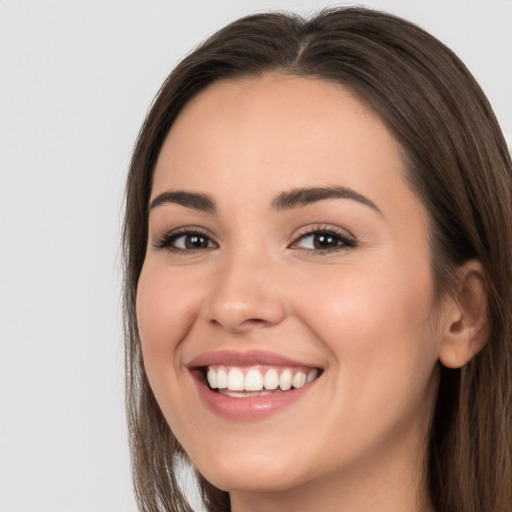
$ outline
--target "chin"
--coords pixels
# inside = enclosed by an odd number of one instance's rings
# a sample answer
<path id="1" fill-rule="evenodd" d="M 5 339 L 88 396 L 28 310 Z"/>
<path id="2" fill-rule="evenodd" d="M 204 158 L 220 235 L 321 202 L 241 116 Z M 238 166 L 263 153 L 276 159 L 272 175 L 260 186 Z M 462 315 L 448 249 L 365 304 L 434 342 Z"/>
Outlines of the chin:
<path id="1" fill-rule="evenodd" d="M 201 466 L 196 466 L 203 477 L 216 487 L 226 492 L 275 492 L 284 491 L 302 483 L 296 463 L 289 464 L 280 456 L 255 454 L 251 456 L 247 454 L 237 457 L 220 457 L 210 463 L 203 458 Z"/>

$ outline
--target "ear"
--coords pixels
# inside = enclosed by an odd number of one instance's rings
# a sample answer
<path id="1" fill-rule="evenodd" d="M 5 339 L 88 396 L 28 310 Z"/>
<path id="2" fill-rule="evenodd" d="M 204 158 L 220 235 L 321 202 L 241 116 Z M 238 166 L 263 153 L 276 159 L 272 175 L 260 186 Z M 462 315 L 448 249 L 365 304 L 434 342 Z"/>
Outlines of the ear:
<path id="1" fill-rule="evenodd" d="M 439 355 L 440 363 L 449 368 L 460 368 L 472 359 L 484 346 L 489 336 L 490 326 L 488 311 L 488 281 L 482 265 L 478 260 L 470 260 L 457 269 L 458 283 L 456 294 L 448 298 L 445 304 L 445 311 L 442 337 Z"/>

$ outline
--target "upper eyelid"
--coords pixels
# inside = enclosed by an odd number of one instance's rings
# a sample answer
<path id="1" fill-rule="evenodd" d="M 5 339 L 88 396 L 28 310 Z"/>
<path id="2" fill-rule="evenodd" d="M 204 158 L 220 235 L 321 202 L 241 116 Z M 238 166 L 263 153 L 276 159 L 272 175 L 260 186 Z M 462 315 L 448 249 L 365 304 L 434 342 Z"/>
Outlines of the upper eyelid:
<path id="1" fill-rule="evenodd" d="M 295 230 L 294 241 L 301 237 L 305 236 L 319 232 L 327 232 L 335 234 L 339 236 L 343 236 L 350 239 L 355 241 L 356 239 L 355 235 L 350 231 L 348 229 L 337 226 L 330 224 L 326 224 L 321 223 L 317 224 L 309 224 L 301 227 Z"/>
<path id="2" fill-rule="evenodd" d="M 317 232 L 330 232 L 341 235 L 345 235 L 350 238 L 356 238 L 348 229 L 329 224 L 319 223 L 315 223 L 313 224 L 308 224 L 295 229 L 294 232 L 290 237 L 294 237 L 296 239 L 302 236 Z M 187 225 L 169 230 L 165 230 L 159 235 L 156 238 L 160 239 L 164 237 L 181 234 L 194 233 L 200 233 L 213 238 L 219 238 L 210 231 L 210 230 L 201 226 L 193 225 Z"/>
<path id="3" fill-rule="evenodd" d="M 191 233 L 198 233 L 206 236 L 213 239 L 214 237 L 210 230 L 199 226 L 192 225 L 190 226 L 184 226 L 169 230 L 165 230 L 160 233 L 162 234 L 157 234 L 156 239 L 160 240 L 164 238 L 175 236 L 183 235 Z"/>

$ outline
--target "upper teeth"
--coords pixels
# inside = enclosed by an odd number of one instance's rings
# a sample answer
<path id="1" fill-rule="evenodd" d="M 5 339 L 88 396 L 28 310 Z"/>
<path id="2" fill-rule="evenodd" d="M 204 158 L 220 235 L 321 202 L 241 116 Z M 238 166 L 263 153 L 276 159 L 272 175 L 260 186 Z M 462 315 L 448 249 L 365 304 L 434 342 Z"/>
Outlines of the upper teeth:
<path id="1" fill-rule="evenodd" d="M 228 368 L 221 366 L 208 366 L 207 379 L 209 384 L 212 389 L 227 389 L 233 391 L 259 391 L 263 389 L 272 390 L 279 388 L 284 392 L 292 388 L 299 388 L 316 378 L 318 374 L 317 369 L 299 369 L 293 370 L 289 368 L 270 368 L 262 371 L 259 367 L 244 368 L 232 367 Z"/>

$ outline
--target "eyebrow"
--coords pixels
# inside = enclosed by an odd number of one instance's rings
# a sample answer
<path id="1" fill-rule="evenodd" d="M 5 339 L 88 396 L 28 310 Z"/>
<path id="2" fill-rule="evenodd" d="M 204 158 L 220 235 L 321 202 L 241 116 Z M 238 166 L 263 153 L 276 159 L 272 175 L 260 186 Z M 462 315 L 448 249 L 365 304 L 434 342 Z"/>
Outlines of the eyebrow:
<path id="1" fill-rule="evenodd" d="M 183 191 L 168 191 L 159 195 L 152 200 L 149 207 L 150 210 L 167 203 L 176 204 L 197 210 L 210 213 L 216 213 L 216 206 L 214 200 L 209 196 L 205 194 Z"/>
<path id="2" fill-rule="evenodd" d="M 282 211 L 290 209 L 302 207 L 322 200 L 332 199 L 336 198 L 353 200 L 369 207 L 382 215 L 382 212 L 374 202 L 350 188 L 338 186 L 330 186 L 326 187 L 319 187 L 299 188 L 279 194 L 272 203 L 272 208 L 276 211 Z"/>
<path id="3" fill-rule="evenodd" d="M 381 214 L 383 213 L 374 202 L 350 188 L 338 186 L 329 186 L 327 187 L 315 187 L 299 188 L 284 192 L 278 195 L 272 202 L 271 206 L 274 211 L 279 212 L 291 209 L 303 207 L 316 202 L 329 199 L 346 199 L 353 200 L 367 206 Z M 150 203 L 149 210 L 156 208 L 164 204 L 176 204 L 197 210 L 209 213 L 216 213 L 217 210 L 215 202 L 212 197 L 206 194 L 186 191 L 167 191 L 154 198 Z"/>

